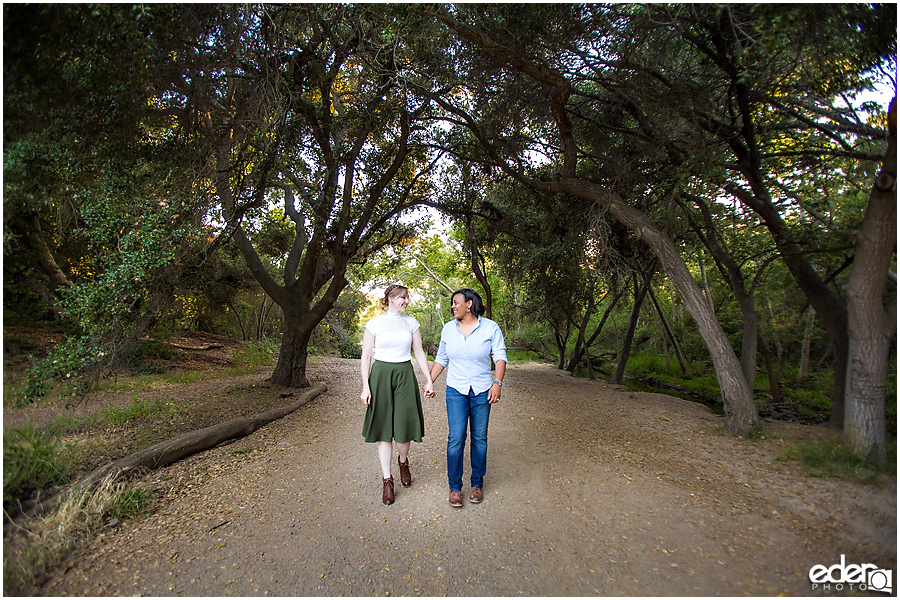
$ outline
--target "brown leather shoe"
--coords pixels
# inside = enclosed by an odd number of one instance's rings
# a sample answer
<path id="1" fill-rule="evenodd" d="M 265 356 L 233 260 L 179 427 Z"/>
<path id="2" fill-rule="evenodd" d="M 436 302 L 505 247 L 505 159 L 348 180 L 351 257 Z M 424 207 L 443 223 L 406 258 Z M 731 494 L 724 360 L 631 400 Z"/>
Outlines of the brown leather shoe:
<path id="1" fill-rule="evenodd" d="M 462 492 L 458 491 L 451 490 L 449 496 L 449 502 L 451 506 L 456 507 L 462 507 L 463 505 Z"/>
<path id="2" fill-rule="evenodd" d="M 394 486 L 393 479 L 394 478 L 391 477 L 383 479 L 383 495 L 382 499 L 384 504 L 387 505 L 393 504 L 394 500 Z"/>
<path id="3" fill-rule="evenodd" d="M 470 503 L 476 504 L 482 502 L 483 496 L 481 488 L 473 487 L 471 490 L 469 498 Z"/>
<path id="4" fill-rule="evenodd" d="M 408 458 L 405 463 L 401 463 L 398 455 L 398 462 L 400 473 L 400 482 L 403 487 L 409 487 L 411 484 L 411 475 L 409 467 L 409 462 Z"/>

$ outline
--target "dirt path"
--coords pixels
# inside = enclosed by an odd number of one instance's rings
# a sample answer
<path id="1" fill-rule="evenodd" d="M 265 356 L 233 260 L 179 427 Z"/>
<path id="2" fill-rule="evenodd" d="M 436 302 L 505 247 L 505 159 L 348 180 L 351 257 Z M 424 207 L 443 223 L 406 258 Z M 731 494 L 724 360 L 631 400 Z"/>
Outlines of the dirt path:
<path id="1" fill-rule="evenodd" d="M 774 461 L 784 443 L 779 439 L 747 440 L 721 435 L 722 420 L 700 405 L 662 395 L 632 393 L 623 387 L 573 378 L 546 366 L 514 365 L 507 373 L 501 403 L 493 410 L 484 503 L 457 509 L 448 506 L 445 461 L 446 425 L 441 377 L 438 398 L 425 401 L 426 437 L 411 452 L 412 488 L 397 488 L 397 502 L 388 508 L 380 503 L 380 473 L 374 446 L 365 444 L 359 434 L 363 409 L 358 398 L 358 360 L 330 359 L 310 366 L 311 375 L 327 382 L 330 390 L 293 414 L 237 442 L 198 455 L 147 477 L 168 496 L 155 513 L 98 537 L 60 568 L 37 593 L 45 595 L 254 596 L 380 596 L 779 595 L 813 594 L 807 575 L 811 565 L 834 565 L 844 553 L 847 563 L 869 562 L 896 572 L 896 479 L 879 488 L 805 477 L 795 464 Z"/>

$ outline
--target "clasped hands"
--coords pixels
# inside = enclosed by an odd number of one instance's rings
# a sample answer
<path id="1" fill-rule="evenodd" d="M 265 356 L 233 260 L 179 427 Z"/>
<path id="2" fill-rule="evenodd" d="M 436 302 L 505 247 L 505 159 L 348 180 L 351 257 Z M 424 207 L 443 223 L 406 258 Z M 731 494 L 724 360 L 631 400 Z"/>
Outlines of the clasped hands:
<path id="1" fill-rule="evenodd" d="M 426 398 L 433 398 L 437 395 L 431 383 L 425 383 L 423 387 L 424 394 Z M 360 396 L 361 401 L 366 405 L 370 404 L 371 400 L 371 392 L 368 388 L 364 388 Z"/>

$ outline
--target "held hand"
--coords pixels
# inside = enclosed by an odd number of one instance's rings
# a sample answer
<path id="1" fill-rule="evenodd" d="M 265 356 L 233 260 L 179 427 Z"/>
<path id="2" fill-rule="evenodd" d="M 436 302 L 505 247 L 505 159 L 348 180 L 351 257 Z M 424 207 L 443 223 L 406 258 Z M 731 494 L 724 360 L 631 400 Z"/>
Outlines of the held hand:
<path id="1" fill-rule="evenodd" d="M 369 405 L 371 400 L 371 394 L 370 390 L 366 389 L 364 389 L 361 394 L 360 398 L 364 404 Z"/>
<path id="2" fill-rule="evenodd" d="M 425 398 L 433 398 L 436 394 L 433 387 L 433 383 L 426 383 L 423 387 Z"/>
<path id="3" fill-rule="evenodd" d="M 489 404 L 494 404 L 500 400 L 501 391 L 501 387 L 497 384 L 493 384 L 489 390 L 488 394 Z"/>

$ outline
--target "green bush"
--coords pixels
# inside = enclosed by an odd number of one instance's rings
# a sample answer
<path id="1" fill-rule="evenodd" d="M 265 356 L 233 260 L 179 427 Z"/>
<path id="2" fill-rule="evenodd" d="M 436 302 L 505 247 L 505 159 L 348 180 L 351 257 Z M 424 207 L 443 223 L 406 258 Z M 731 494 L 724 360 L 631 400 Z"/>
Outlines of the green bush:
<path id="1" fill-rule="evenodd" d="M 362 346 L 357 342 L 352 340 L 348 340 L 340 345 L 339 354 L 342 358 L 360 359 L 362 355 Z"/>
<path id="2" fill-rule="evenodd" d="M 243 348 L 236 350 L 233 354 L 233 359 L 238 365 L 250 367 L 261 366 L 270 366 L 276 354 L 276 350 L 273 345 L 265 342 L 246 342 Z"/>
<path id="3" fill-rule="evenodd" d="M 124 519 L 136 516 L 142 513 L 148 505 L 150 501 L 150 493 L 144 488 L 138 487 L 136 488 L 123 488 L 121 492 L 112 496 L 107 511 L 108 516 Z"/>
<path id="4" fill-rule="evenodd" d="M 171 346 L 159 340 L 153 340 L 147 339 L 140 342 L 141 356 L 151 358 L 156 358 L 166 360 L 176 360 L 176 355 Z"/>
<path id="5" fill-rule="evenodd" d="M 3 483 L 4 505 L 10 502 L 23 502 L 37 492 L 65 482 L 62 453 L 58 442 L 52 435 L 28 425 L 22 427 L 8 429 L 3 436 Z"/>
<path id="6" fill-rule="evenodd" d="M 46 394 L 55 382 L 61 382 L 66 385 L 67 393 L 81 394 L 91 386 L 107 354 L 102 348 L 89 345 L 82 337 L 71 337 L 51 349 L 46 358 L 36 361 L 26 374 L 26 381 L 17 403 L 19 407 L 23 406 Z"/>

